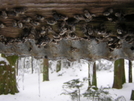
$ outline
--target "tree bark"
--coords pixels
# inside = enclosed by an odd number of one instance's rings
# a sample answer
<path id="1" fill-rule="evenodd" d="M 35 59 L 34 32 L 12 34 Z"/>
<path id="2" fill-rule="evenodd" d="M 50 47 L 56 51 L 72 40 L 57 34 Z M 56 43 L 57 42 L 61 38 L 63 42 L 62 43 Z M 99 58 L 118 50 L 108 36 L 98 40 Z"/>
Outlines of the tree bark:
<path id="1" fill-rule="evenodd" d="M 128 72 L 129 79 L 129 83 L 132 83 L 132 63 L 129 59 L 129 74 Z"/>
<path id="2" fill-rule="evenodd" d="M 131 99 L 133 101 L 134 99 L 134 90 L 132 90 L 131 95 L 130 101 Z"/>
<path id="3" fill-rule="evenodd" d="M 56 71 L 57 72 L 59 72 L 61 69 L 61 60 L 59 60 L 58 62 L 57 60 Z"/>
<path id="4" fill-rule="evenodd" d="M 96 63 L 94 61 L 93 68 L 93 74 L 92 85 L 97 87 L 97 83 L 96 72 Z"/>
<path id="5" fill-rule="evenodd" d="M 124 59 L 122 61 L 122 67 L 121 65 L 122 71 L 122 84 L 126 83 L 125 70 Z"/>
<path id="6" fill-rule="evenodd" d="M 89 90 L 91 86 L 91 82 L 90 71 L 91 71 L 90 68 L 90 62 L 88 62 L 88 89 L 86 90 Z"/>
<path id="7" fill-rule="evenodd" d="M 14 67 L 10 65 L 5 65 L 7 64 L 3 61 L 1 61 L 0 64 L 2 64 L 0 67 L 0 94 L 6 94 L 4 95 L 9 94 L 14 94 L 19 92 L 17 88 L 16 77 L 15 72 L 15 68 Z"/>
<path id="8" fill-rule="evenodd" d="M 44 60 L 43 71 L 43 81 L 49 81 L 49 63 L 48 59 L 45 58 Z"/>
<path id="9" fill-rule="evenodd" d="M 34 71 L 33 66 L 33 57 L 31 57 L 31 73 L 33 74 Z"/>
<path id="10" fill-rule="evenodd" d="M 125 77 L 124 73 L 125 75 L 124 70 L 124 59 L 119 59 L 115 61 L 114 64 L 114 77 L 113 88 L 121 89 L 122 88 L 122 84 L 125 83 Z"/>

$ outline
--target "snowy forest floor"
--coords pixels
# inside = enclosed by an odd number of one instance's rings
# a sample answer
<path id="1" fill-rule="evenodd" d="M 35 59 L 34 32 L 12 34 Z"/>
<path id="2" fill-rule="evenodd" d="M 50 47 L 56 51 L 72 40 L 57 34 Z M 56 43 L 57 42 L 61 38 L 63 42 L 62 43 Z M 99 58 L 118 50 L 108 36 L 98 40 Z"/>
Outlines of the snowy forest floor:
<path id="1" fill-rule="evenodd" d="M 81 79 L 88 76 L 88 67 L 87 63 L 83 63 L 81 64 L 73 65 L 73 67 L 71 68 L 62 68 L 60 72 L 56 73 L 55 71 L 54 73 L 54 67 L 50 69 L 49 74 L 49 81 L 47 81 L 43 82 L 42 79 L 43 76 L 37 72 L 32 74 L 28 73 L 24 73 L 23 78 L 21 74 L 17 77 L 19 93 L 14 95 L 9 95 L 11 94 L 5 95 L 0 95 L 0 101 L 71 101 L 70 96 L 68 95 L 63 95 L 61 94 L 63 91 L 62 87 L 63 83 L 68 81 L 74 79 L 80 78 Z M 106 70 L 97 71 L 97 83 L 98 87 L 102 87 L 100 86 L 106 87 L 110 87 L 109 93 L 110 92 L 112 97 L 115 98 L 116 98 L 123 95 L 126 99 L 126 101 L 130 101 L 130 98 L 132 89 L 134 89 L 134 83 L 127 83 L 124 84 L 122 89 L 119 90 L 111 88 L 113 83 L 113 68 Z M 128 82 L 128 68 L 129 67 L 125 66 L 126 77 L 126 81 Z M 86 82 L 83 87 L 81 92 L 83 92 L 87 89 L 88 85 L 88 83 Z M 84 98 L 81 98 L 81 101 L 88 101 Z M 133 74 L 134 72 L 134 66 L 133 68 Z M 134 74 L 133 76 L 133 82 L 134 80 Z"/>

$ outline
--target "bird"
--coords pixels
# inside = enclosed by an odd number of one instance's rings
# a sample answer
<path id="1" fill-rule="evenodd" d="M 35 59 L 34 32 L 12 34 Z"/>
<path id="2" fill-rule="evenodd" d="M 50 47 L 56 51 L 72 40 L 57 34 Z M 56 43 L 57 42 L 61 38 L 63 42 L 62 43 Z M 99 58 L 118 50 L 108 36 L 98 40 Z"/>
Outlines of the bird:
<path id="1" fill-rule="evenodd" d="M 64 35 L 67 31 L 67 28 L 66 27 L 62 27 L 59 33 L 60 35 Z"/>
<path id="2" fill-rule="evenodd" d="M 114 40 L 112 37 L 108 37 L 107 40 L 111 42 Z"/>
<path id="3" fill-rule="evenodd" d="M 8 17 L 7 12 L 4 10 L 2 10 L 1 16 L 5 19 L 9 18 Z"/>
<path id="4" fill-rule="evenodd" d="M 110 8 L 105 11 L 103 13 L 104 16 L 109 16 L 114 12 L 112 8 Z"/>
<path id="5" fill-rule="evenodd" d="M 87 33 L 87 24 L 83 24 L 81 28 L 81 29 L 83 33 Z"/>
<path id="6" fill-rule="evenodd" d="M 68 18 L 67 16 L 63 16 L 62 15 L 61 20 L 65 21 L 69 19 Z"/>
<path id="7" fill-rule="evenodd" d="M 37 20 L 31 20 L 31 22 L 30 23 L 34 26 L 39 26 L 40 24 L 41 23 Z"/>
<path id="8" fill-rule="evenodd" d="M 96 37 L 95 39 L 99 45 L 100 42 L 104 42 L 104 38 L 100 36 Z"/>
<path id="9" fill-rule="evenodd" d="M 52 11 L 53 15 L 52 13 L 54 19 L 57 21 L 57 20 L 61 20 L 65 21 L 69 18 L 66 16 L 61 14 L 56 11 Z"/>
<path id="10" fill-rule="evenodd" d="M 66 32 L 65 34 L 60 36 L 62 39 L 67 39 L 68 38 L 68 34 Z"/>
<path id="11" fill-rule="evenodd" d="M 72 33 L 75 32 L 76 29 L 75 26 L 69 26 L 68 29 L 68 33 Z"/>
<path id="12" fill-rule="evenodd" d="M 52 43 L 57 44 L 60 42 L 53 39 L 52 42 Z"/>
<path id="13" fill-rule="evenodd" d="M 124 38 L 126 42 L 130 43 L 130 44 L 134 42 L 134 36 L 132 35 L 125 35 Z"/>
<path id="14" fill-rule="evenodd" d="M 46 35 L 46 36 L 40 38 L 41 42 L 41 46 L 45 46 L 46 44 L 50 42 L 50 38 Z"/>
<path id="15" fill-rule="evenodd" d="M 19 28 L 23 28 L 24 26 L 24 25 L 21 21 L 15 20 L 14 20 L 12 24 L 13 26 L 14 27 Z"/>
<path id="16" fill-rule="evenodd" d="M 60 38 L 54 38 L 53 40 L 57 42 L 61 41 L 62 39 L 62 37 L 58 37 Z"/>
<path id="17" fill-rule="evenodd" d="M 41 15 L 37 14 L 36 15 L 36 19 L 40 21 L 44 21 L 45 19 L 45 17 Z"/>
<path id="18" fill-rule="evenodd" d="M 70 48 L 71 52 L 75 52 L 78 51 L 78 48 L 74 47 L 71 46 Z"/>
<path id="19" fill-rule="evenodd" d="M 0 22 L 0 28 L 5 28 L 5 27 L 4 23 Z"/>
<path id="20" fill-rule="evenodd" d="M 88 27 L 87 30 L 88 35 L 93 35 L 93 28 L 92 27 Z"/>
<path id="21" fill-rule="evenodd" d="M 72 39 L 73 39 L 77 38 L 75 33 L 69 33 L 69 37 Z"/>
<path id="22" fill-rule="evenodd" d="M 86 9 L 82 12 L 84 12 L 84 16 L 91 21 L 93 18 L 94 17 L 97 15 L 93 14 L 92 14 L 87 10 Z"/>
<path id="23" fill-rule="evenodd" d="M 108 45 L 110 52 L 114 51 L 115 47 L 117 47 L 113 44 L 109 46 Z"/>
<path id="24" fill-rule="evenodd" d="M 33 39 L 37 39 L 36 38 L 35 34 L 30 33 L 30 35 L 29 33 L 27 39 L 29 40 Z"/>
<path id="25" fill-rule="evenodd" d="M 110 14 L 111 13 L 107 11 L 102 14 L 105 16 L 109 16 Z"/>
<path id="26" fill-rule="evenodd" d="M 119 28 L 117 30 L 117 34 L 123 34 L 123 30 Z"/>
<path id="27" fill-rule="evenodd" d="M 120 18 L 122 14 L 120 12 L 116 12 L 115 15 L 116 17 Z"/>
<path id="28" fill-rule="evenodd" d="M 54 25 L 58 22 L 54 19 L 50 18 L 46 20 L 47 24 L 50 25 Z"/>
<path id="29" fill-rule="evenodd" d="M 113 21 L 113 18 L 110 16 L 108 16 L 107 19 L 109 21 Z"/>
<path id="30" fill-rule="evenodd" d="M 51 12 L 53 13 L 53 16 L 56 21 L 59 20 L 60 20 L 60 15 L 55 11 Z"/>
<path id="31" fill-rule="evenodd" d="M 26 8 L 24 7 L 14 7 L 13 10 L 15 12 L 18 14 L 25 14 Z"/>
<path id="32" fill-rule="evenodd" d="M 53 38 L 60 38 L 60 35 L 58 33 L 54 32 L 53 34 Z"/>
<path id="33" fill-rule="evenodd" d="M 88 10 L 84 10 L 84 13 L 85 17 L 91 19 L 92 17 L 92 16 L 89 12 Z"/>
<path id="34" fill-rule="evenodd" d="M 46 28 L 44 26 L 42 27 L 41 28 L 40 35 L 43 36 L 45 36 L 46 32 Z"/>
<path id="35" fill-rule="evenodd" d="M 75 16 L 74 14 L 74 18 L 79 21 L 84 20 L 85 22 L 85 17 L 84 16 L 80 14 L 76 14 Z"/>
<path id="36" fill-rule="evenodd" d="M 24 16 L 23 22 L 25 22 L 30 23 L 32 20 L 32 18 L 28 16 L 26 16 L 25 18 Z"/>
<path id="37" fill-rule="evenodd" d="M 15 19 L 12 24 L 14 28 L 15 27 L 18 27 L 17 21 Z"/>
<path id="38" fill-rule="evenodd" d="M 19 21 L 18 24 L 18 28 L 23 28 L 24 27 L 23 23 Z"/>

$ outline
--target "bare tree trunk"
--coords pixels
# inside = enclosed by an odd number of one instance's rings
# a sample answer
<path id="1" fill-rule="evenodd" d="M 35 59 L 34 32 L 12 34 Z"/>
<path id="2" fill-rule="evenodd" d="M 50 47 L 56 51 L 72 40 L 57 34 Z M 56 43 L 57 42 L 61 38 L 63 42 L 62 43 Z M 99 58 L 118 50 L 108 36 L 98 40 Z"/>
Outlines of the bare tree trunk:
<path id="1" fill-rule="evenodd" d="M 1 64 L 3 65 L 0 65 L 0 95 L 3 94 L 14 94 L 19 92 L 17 88 L 16 78 L 15 71 L 15 67 L 11 66 L 12 65 L 7 65 L 6 62 L 2 61 L 0 63 Z"/>
<path id="2" fill-rule="evenodd" d="M 15 67 L 16 75 L 18 75 L 18 64 L 19 58 L 16 62 Z"/>
<path id="3" fill-rule="evenodd" d="M 96 62 L 94 62 L 93 67 L 93 74 L 92 85 L 96 86 L 97 88 L 97 84 L 96 71 Z"/>
<path id="4" fill-rule="evenodd" d="M 31 73 L 33 74 L 34 71 L 33 66 L 33 57 L 31 57 Z"/>
<path id="5" fill-rule="evenodd" d="M 61 60 L 59 60 L 58 62 L 57 60 L 56 71 L 57 72 L 59 72 L 61 69 Z"/>
<path id="6" fill-rule="evenodd" d="M 43 81 L 49 81 L 49 64 L 48 59 L 45 58 L 44 60 L 43 71 Z"/>
<path id="7" fill-rule="evenodd" d="M 122 61 L 122 67 L 121 65 L 122 69 L 122 84 L 126 83 L 125 70 L 124 59 Z"/>
<path id="8" fill-rule="evenodd" d="M 86 90 L 89 90 L 91 85 L 91 81 L 90 72 L 90 62 L 88 62 L 88 89 Z"/>
<path id="9" fill-rule="evenodd" d="M 129 74 L 128 72 L 129 79 L 129 83 L 132 83 L 132 63 L 129 59 Z"/>
<path id="10" fill-rule="evenodd" d="M 131 95 L 130 101 L 131 99 L 133 101 L 134 99 L 134 90 L 132 90 Z"/>
<path id="11" fill-rule="evenodd" d="M 121 89 L 122 88 L 122 84 L 125 82 L 124 73 L 123 74 L 124 70 L 123 72 L 124 64 L 124 59 L 119 59 L 115 61 L 114 64 L 114 79 L 113 88 Z"/>

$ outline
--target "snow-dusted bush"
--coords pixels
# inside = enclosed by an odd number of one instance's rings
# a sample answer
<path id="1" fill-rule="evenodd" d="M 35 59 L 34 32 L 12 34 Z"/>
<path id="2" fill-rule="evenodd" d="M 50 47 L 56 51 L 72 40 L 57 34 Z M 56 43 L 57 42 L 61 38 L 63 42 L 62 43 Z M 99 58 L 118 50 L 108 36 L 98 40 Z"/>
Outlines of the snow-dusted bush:
<path id="1" fill-rule="evenodd" d="M 113 63 L 114 62 L 103 59 L 98 60 L 96 61 L 97 69 L 98 71 L 103 70 L 111 70 L 113 67 Z"/>
<path id="2" fill-rule="evenodd" d="M 65 91 L 61 94 L 70 95 L 71 99 L 74 100 L 80 101 L 81 93 L 80 93 L 82 85 L 83 87 L 84 81 L 85 80 L 80 81 L 80 79 L 75 79 L 71 80 L 67 82 L 66 81 L 63 85 L 63 90 Z"/>
<path id="3" fill-rule="evenodd" d="M 119 97 L 114 100 L 116 101 L 126 101 L 125 97 L 123 96 L 119 96 Z"/>
<path id="4" fill-rule="evenodd" d="M 83 96 L 87 98 L 88 100 L 95 101 L 113 101 L 113 100 L 109 93 L 106 89 L 109 89 L 105 87 L 98 88 L 94 86 L 93 86 L 89 87 L 89 88 L 84 94 L 83 92 Z"/>

